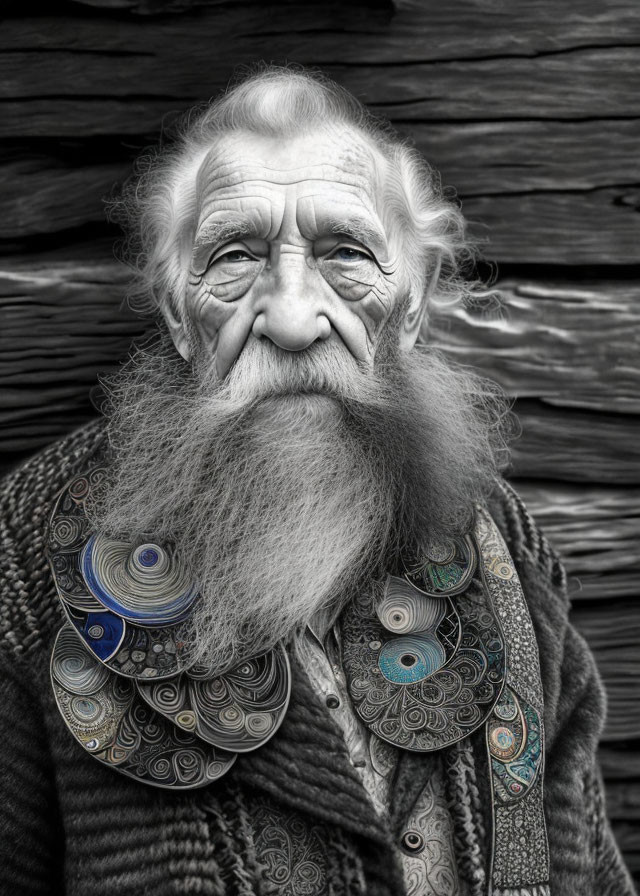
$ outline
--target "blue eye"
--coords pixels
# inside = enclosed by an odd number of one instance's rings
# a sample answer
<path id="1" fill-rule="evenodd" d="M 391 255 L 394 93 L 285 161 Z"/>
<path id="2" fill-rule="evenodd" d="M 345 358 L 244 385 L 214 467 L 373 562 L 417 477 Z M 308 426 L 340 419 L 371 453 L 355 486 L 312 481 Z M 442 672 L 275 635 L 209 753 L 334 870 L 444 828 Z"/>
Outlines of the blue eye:
<path id="1" fill-rule="evenodd" d="M 370 260 L 371 256 L 365 251 L 349 246 L 340 246 L 331 254 L 330 258 L 342 261 L 351 262 L 365 260 Z"/>

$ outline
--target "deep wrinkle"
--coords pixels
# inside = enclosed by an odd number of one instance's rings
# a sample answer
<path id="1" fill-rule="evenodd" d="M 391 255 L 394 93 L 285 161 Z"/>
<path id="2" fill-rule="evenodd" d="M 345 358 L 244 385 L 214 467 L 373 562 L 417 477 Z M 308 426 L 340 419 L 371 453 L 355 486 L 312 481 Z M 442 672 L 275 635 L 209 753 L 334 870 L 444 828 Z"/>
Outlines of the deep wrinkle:
<path id="1" fill-rule="evenodd" d="M 397 235 L 386 230 L 376 207 L 381 203 L 380 164 L 362 137 L 344 129 L 340 132 L 304 136 L 284 145 L 273 138 L 252 136 L 238 143 L 238 134 L 223 139 L 203 161 L 197 180 L 201 198 L 184 311 L 197 341 L 191 352 L 214 360 L 220 377 L 224 377 L 241 352 L 249 335 L 270 339 L 284 350 L 300 350 L 318 339 L 338 339 L 358 361 L 372 366 L 379 336 L 405 285 L 401 270 L 392 260 L 398 256 Z"/>

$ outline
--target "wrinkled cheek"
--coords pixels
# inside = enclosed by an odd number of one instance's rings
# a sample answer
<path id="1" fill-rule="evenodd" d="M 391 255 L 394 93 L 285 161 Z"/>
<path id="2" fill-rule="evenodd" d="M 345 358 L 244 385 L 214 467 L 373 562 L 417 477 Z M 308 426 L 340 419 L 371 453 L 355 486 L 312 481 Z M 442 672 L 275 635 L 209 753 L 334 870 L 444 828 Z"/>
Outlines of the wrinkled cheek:
<path id="1" fill-rule="evenodd" d="M 393 308 L 389 285 L 380 273 L 374 277 L 323 270 L 323 276 L 339 296 L 347 303 L 348 310 L 359 318 L 365 329 L 370 351 L 374 348 Z"/>
<path id="2" fill-rule="evenodd" d="M 372 289 L 359 301 L 353 305 L 353 311 L 361 320 L 366 330 L 368 339 L 373 347 L 376 344 L 391 314 L 391 303 L 386 296 L 382 296 L 376 291 Z"/>
<path id="3" fill-rule="evenodd" d="M 196 331 L 202 344 L 200 348 L 210 353 L 214 352 L 217 348 L 220 330 L 227 324 L 237 311 L 238 306 L 213 294 L 209 285 L 202 281 L 192 294 L 188 303 L 188 312 L 192 325 Z"/>

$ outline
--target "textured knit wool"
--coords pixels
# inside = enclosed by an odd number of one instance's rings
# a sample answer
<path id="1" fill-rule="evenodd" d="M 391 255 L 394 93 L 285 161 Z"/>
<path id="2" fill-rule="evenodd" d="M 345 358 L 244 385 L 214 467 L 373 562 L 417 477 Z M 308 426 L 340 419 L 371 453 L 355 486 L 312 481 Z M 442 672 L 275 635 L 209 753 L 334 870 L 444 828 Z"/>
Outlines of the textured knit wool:
<path id="1" fill-rule="evenodd" d="M 380 821 L 349 758 L 342 733 L 293 656 L 293 695 L 285 721 L 274 738 L 254 753 L 243 755 L 223 780 L 197 791 L 170 792 L 135 782 L 98 763 L 75 742 L 57 711 L 49 682 L 49 659 L 62 614 L 43 552 L 46 526 L 55 496 L 73 475 L 87 468 L 102 439 L 102 423 L 96 422 L 54 445 L 15 471 L 2 487 L 0 610 L 0 664 L 2 705 L 0 824 L 0 894 L 64 894 L 68 896 L 168 896 L 193 893 L 214 896 L 265 896 L 278 892 L 256 850 L 254 823 L 262 811 L 313 832 L 322 846 L 331 896 L 398 896 L 405 891 L 396 848 L 406 819 L 435 762 L 442 763 L 452 812 L 458 871 L 469 896 L 482 896 L 487 886 L 490 820 L 487 761 L 480 733 L 436 756 L 402 752 L 392 792 L 389 824 Z M 595 752 L 604 716 L 603 690 L 589 649 L 568 622 L 568 601 L 562 566 L 514 493 L 501 484 L 489 507 L 509 546 L 529 604 L 541 655 L 547 746 L 545 806 L 551 851 L 553 896 L 625 896 L 634 892 L 606 821 Z"/>

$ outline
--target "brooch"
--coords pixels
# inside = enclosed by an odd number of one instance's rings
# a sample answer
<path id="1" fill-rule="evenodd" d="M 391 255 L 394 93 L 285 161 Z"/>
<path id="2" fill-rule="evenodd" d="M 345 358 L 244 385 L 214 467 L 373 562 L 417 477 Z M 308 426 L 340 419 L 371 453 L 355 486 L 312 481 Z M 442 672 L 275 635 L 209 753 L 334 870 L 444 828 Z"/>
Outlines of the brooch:
<path id="1" fill-rule="evenodd" d="M 106 470 L 98 468 L 71 481 L 56 501 L 49 529 L 47 551 L 56 586 L 67 620 L 57 635 L 51 660 L 51 680 L 56 701 L 63 718 L 76 740 L 99 761 L 143 782 L 165 788 L 187 789 L 206 785 L 226 773 L 239 753 L 257 749 L 273 736 L 284 718 L 289 701 L 291 676 L 288 658 L 283 646 L 247 660 L 219 676 L 197 663 L 189 641 L 188 618 L 200 596 L 172 550 L 154 543 L 132 544 L 90 532 L 85 513 L 85 501 L 104 484 Z"/>
<path id="2" fill-rule="evenodd" d="M 529 612 L 511 557 L 492 518 L 478 507 L 474 533 L 429 547 L 420 562 L 405 567 L 402 577 L 388 575 L 385 582 L 352 602 L 342 618 L 342 657 L 351 701 L 360 719 L 375 735 L 399 748 L 427 752 L 455 744 L 483 725 L 490 772 L 493 823 L 490 876 L 492 893 L 549 895 L 549 853 L 543 809 L 543 758 L 542 689 L 537 644 Z"/>

